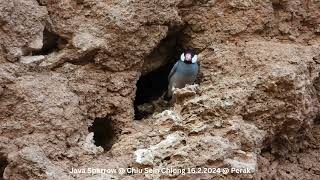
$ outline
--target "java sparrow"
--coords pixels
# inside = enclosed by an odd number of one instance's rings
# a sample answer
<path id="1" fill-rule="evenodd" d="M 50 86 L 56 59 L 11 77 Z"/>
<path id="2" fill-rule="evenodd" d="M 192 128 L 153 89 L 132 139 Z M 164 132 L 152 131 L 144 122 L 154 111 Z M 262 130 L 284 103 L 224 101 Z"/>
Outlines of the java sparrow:
<path id="1" fill-rule="evenodd" d="M 169 75 L 168 78 L 169 83 L 168 86 L 168 90 L 166 96 L 168 98 L 172 98 L 173 88 L 182 88 L 189 84 L 189 85 L 193 84 L 196 79 L 198 74 L 199 68 L 197 61 L 198 56 L 192 51 L 189 50 L 187 51 L 181 55 L 180 60 L 178 60 L 171 70 Z"/>

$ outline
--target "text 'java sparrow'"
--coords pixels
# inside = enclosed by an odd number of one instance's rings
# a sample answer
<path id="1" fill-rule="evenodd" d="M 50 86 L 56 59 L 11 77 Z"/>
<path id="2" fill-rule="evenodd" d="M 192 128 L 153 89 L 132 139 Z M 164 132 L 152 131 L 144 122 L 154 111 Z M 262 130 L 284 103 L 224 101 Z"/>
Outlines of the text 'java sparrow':
<path id="1" fill-rule="evenodd" d="M 168 98 L 172 97 L 173 89 L 174 88 L 182 88 L 186 86 L 188 84 L 190 85 L 194 83 L 197 77 L 199 69 L 197 62 L 197 55 L 191 51 L 187 51 L 181 55 L 180 60 L 178 60 L 172 69 L 168 77 L 168 81 L 169 81 L 168 87 L 167 98 Z"/>

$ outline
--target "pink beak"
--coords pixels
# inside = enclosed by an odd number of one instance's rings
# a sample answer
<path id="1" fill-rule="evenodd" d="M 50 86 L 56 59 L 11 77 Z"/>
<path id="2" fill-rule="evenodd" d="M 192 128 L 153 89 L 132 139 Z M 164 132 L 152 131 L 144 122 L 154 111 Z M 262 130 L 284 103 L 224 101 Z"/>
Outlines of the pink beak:
<path id="1" fill-rule="evenodd" d="M 189 53 L 185 55 L 185 57 L 187 61 L 191 61 L 192 57 L 190 53 Z"/>

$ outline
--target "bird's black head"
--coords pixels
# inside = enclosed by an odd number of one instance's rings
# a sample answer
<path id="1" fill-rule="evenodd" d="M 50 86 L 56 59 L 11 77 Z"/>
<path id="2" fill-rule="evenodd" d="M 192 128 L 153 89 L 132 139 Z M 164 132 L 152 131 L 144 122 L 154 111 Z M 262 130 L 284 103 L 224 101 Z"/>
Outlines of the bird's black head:
<path id="1" fill-rule="evenodd" d="M 192 58 L 196 53 L 195 54 L 195 50 L 192 49 L 188 49 L 184 51 L 185 55 L 188 54 L 192 55 Z"/>

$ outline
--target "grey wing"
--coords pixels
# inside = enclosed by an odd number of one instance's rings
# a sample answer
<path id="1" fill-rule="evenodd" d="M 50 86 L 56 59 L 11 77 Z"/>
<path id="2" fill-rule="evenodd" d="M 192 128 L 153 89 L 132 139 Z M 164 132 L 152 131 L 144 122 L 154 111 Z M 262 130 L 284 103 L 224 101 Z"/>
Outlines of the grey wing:
<path id="1" fill-rule="evenodd" d="M 169 74 L 168 79 L 170 82 L 170 79 L 176 71 L 178 65 L 180 60 L 176 62 L 176 63 L 171 70 Z"/>

